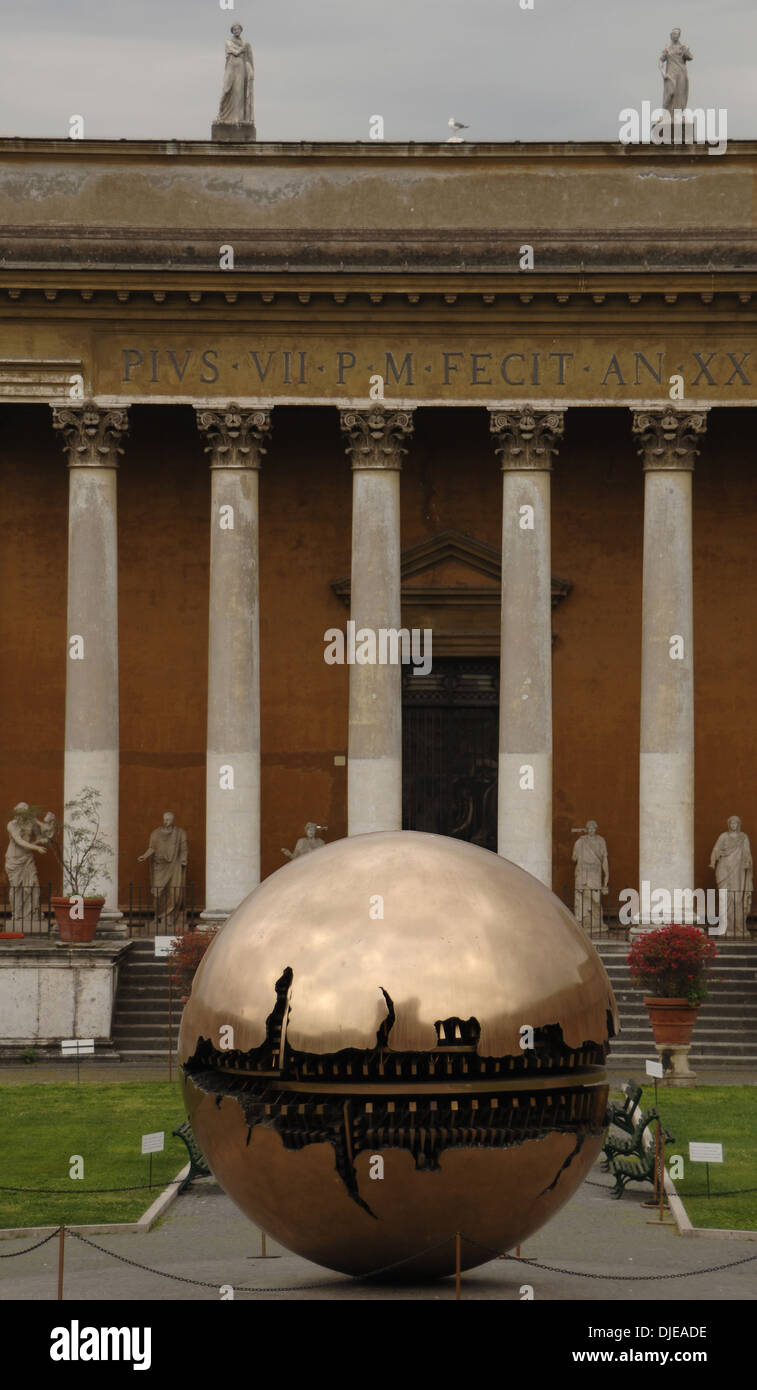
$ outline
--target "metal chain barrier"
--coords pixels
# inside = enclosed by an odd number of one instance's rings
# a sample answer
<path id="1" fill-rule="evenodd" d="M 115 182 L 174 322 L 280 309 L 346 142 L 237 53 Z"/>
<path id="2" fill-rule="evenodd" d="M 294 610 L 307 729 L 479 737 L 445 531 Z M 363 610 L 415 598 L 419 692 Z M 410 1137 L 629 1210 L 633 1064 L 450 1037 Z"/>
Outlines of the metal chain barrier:
<path id="1" fill-rule="evenodd" d="M 461 1237 L 468 1243 L 489 1252 L 493 1257 L 513 1259 L 520 1263 L 529 1265 L 540 1270 L 564 1274 L 569 1276 L 618 1282 L 655 1281 L 693 1277 L 704 1274 L 724 1271 L 757 1260 L 757 1253 L 753 1255 L 721 1265 L 677 1273 L 638 1275 L 617 1275 L 601 1273 L 590 1273 L 546 1265 L 538 1261 L 506 1254 L 502 1255 L 485 1245 L 466 1236 Z"/>
<path id="2" fill-rule="evenodd" d="M 69 1229 L 68 1234 L 104 1254 L 152 1274 L 196 1286 L 218 1288 L 218 1283 L 214 1281 L 203 1281 L 156 1270 L 104 1248 L 75 1231 Z M 356 1281 L 372 1278 L 413 1261 L 425 1254 L 441 1248 L 456 1238 L 452 1236 L 415 1254 L 361 1275 L 350 1276 Z M 308 1285 L 265 1287 L 234 1286 L 235 1292 L 259 1293 L 270 1292 L 286 1292 L 331 1287 L 334 1279 Z"/>
<path id="3" fill-rule="evenodd" d="M 184 1179 L 173 1179 L 161 1185 L 161 1179 L 152 1184 L 144 1184 L 106 1189 L 80 1189 L 76 1188 L 62 1189 L 32 1189 L 0 1186 L 0 1192 L 26 1193 L 39 1195 L 74 1196 L 99 1193 L 112 1193 L 147 1190 L 153 1190 L 160 1185 L 162 1189 L 180 1183 Z"/>
<path id="4" fill-rule="evenodd" d="M 468 1244 L 484 1251 L 494 1258 L 506 1259 L 545 1272 L 551 1272 L 579 1278 L 617 1282 L 644 1282 L 686 1278 L 726 1271 L 757 1260 L 756 1254 L 723 1264 L 695 1270 L 672 1273 L 639 1275 L 635 1274 L 622 1275 L 571 1270 L 499 1251 L 461 1233 L 460 1238 Z M 75 1231 L 68 1228 L 67 1234 L 100 1253 L 147 1273 L 198 1287 L 218 1289 L 218 1281 L 205 1281 L 161 1271 L 109 1250 Z M 234 1286 L 234 1291 L 253 1294 L 308 1291 L 332 1286 L 334 1281 L 331 1279 L 315 1283 L 286 1286 Z M 355 1282 L 372 1278 L 409 1263 L 455 1240 L 457 1236 L 451 1236 L 415 1254 L 360 1275 L 352 1276 Z M 23 1250 L 0 1255 L 0 1259 L 14 1258 L 40 1248 L 61 1233 L 59 1227 L 39 1241 Z"/>
<path id="5" fill-rule="evenodd" d="M 22 1250 L 0 1255 L 0 1259 L 4 1259 L 13 1258 L 30 1252 L 41 1247 L 60 1233 L 60 1226 L 49 1234 L 34 1244 Z"/>

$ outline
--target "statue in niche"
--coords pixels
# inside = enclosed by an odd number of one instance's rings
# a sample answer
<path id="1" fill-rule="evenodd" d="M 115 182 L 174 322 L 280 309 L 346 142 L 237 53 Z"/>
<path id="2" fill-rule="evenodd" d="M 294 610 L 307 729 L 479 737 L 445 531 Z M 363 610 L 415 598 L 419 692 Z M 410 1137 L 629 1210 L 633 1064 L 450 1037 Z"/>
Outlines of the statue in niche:
<path id="1" fill-rule="evenodd" d="M 316 831 L 326 831 L 329 827 L 311 822 L 307 822 L 305 829 L 305 836 L 298 838 L 294 852 L 282 847 L 282 852 L 289 861 L 325 846 L 325 841 L 316 835 Z"/>
<path id="2" fill-rule="evenodd" d="M 731 816 L 727 823 L 728 829 L 719 836 L 712 850 L 710 866 L 715 872 L 718 889 L 727 892 L 726 907 L 727 915 L 726 936 L 745 935 L 747 919 L 751 911 L 753 888 L 753 864 L 749 839 L 741 829 L 741 819 L 737 816 Z"/>
<path id="3" fill-rule="evenodd" d="M 156 934 L 161 929 L 166 935 L 175 930 L 183 908 L 184 900 L 188 846 L 186 832 L 175 825 L 173 812 L 166 812 L 163 816 L 163 824 L 151 833 L 148 850 L 137 858 L 139 862 L 150 860 L 151 889 L 154 900 L 154 919 Z"/>
<path id="4" fill-rule="evenodd" d="M 662 108 L 672 113 L 677 110 L 684 110 L 688 107 L 689 83 L 687 63 L 693 60 L 693 55 L 686 45 L 680 42 L 681 28 L 674 28 L 670 35 L 671 42 L 662 52 L 659 63 L 659 68 L 664 80 Z"/>
<path id="5" fill-rule="evenodd" d="M 47 844 L 55 832 L 55 819 L 50 812 L 43 822 L 38 821 L 28 803 L 20 802 L 13 809 L 13 818 L 8 824 L 9 843 L 5 859 L 5 868 L 10 888 L 11 924 L 10 931 L 15 932 L 31 931 L 40 916 L 40 890 L 35 855 L 45 853 Z M 52 835 L 43 834 L 40 827 L 48 828 L 51 818 L 53 826 Z"/>
<path id="6" fill-rule="evenodd" d="M 255 140 L 253 105 L 254 64 L 251 45 L 242 39 L 242 24 L 236 23 L 231 26 L 231 38 L 227 40 L 225 48 L 226 62 L 222 92 L 217 120 L 213 127 L 213 138 L 224 134 L 218 127 L 242 127 L 242 137 Z M 238 133 L 231 138 L 241 138 Z"/>
<path id="7" fill-rule="evenodd" d="M 587 932 L 596 934 L 605 927 L 602 911 L 601 897 L 607 895 L 609 882 L 609 866 L 606 842 L 597 832 L 597 822 L 589 820 L 585 829 L 572 830 L 580 836 L 573 847 L 572 858 L 575 865 L 574 915 Z"/>

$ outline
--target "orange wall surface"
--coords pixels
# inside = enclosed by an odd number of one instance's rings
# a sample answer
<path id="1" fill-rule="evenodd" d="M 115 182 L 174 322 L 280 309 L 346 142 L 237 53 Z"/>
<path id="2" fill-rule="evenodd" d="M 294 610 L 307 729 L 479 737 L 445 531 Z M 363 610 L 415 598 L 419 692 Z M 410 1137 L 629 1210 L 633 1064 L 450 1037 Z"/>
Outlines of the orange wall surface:
<path id="1" fill-rule="evenodd" d="M 130 879 L 147 890 L 147 866 L 135 862 L 165 810 L 172 809 L 190 839 L 189 879 L 204 903 L 204 816 L 210 479 L 207 459 L 189 407 L 140 407 L 130 411 L 130 430 L 119 470 L 119 604 L 121 769 L 120 898 L 125 903 Z M 638 783 L 643 477 L 626 409 L 571 409 L 552 475 L 552 570 L 574 588 L 554 612 L 554 888 L 572 899 L 571 830 L 593 815 L 608 842 L 611 865 L 609 909 L 638 876 Z M 330 586 L 350 570 L 351 473 L 335 409 L 280 407 L 260 476 L 261 683 L 263 875 L 276 870 L 310 818 L 327 824 L 329 841 L 346 834 L 346 768 L 333 761 L 347 752 L 348 667 L 325 664 L 323 633 L 349 616 Z M 0 407 L 0 568 L 3 671 L 0 705 L 0 804 L 7 820 L 17 799 L 61 811 L 66 631 L 67 468 L 46 406 Z M 696 886 L 710 886 L 709 853 L 729 814 L 741 814 L 746 831 L 757 838 L 757 796 L 753 787 L 757 745 L 752 694 L 757 682 L 754 517 L 757 512 L 757 481 L 751 468 L 750 411 L 713 410 L 694 477 L 696 772 Z M 414 545 L 452 527 L 498 548 L 500 541 L 501 477 L 484 410 L 419 410 L 402 474 L 402 546 Z"/>

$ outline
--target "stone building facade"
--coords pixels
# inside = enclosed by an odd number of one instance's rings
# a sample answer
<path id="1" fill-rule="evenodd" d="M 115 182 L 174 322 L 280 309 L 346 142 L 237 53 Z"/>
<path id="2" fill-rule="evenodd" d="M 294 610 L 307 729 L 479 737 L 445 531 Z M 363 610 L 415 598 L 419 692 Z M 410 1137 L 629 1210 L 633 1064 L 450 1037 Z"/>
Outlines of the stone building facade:
<path id="1" fill-rule="evenodd" d="M 749 830 L 757 825 L 754 643 L 757 348 L 753 283 L 756 145 L 731 143 L 727 153 L 610 145 L 232 144 L 0 140 L 0 485 L 3 663 L 0 778 L 6 808 L 23 798 L 56 809 L 83 784 L 98 785 L 120 861 L 111 911 L 147 873 L 136 857 L 167 807 L 187 831 L 197 900 L 221 919 L 283 856 L 309 818 L 329 827 L 328 838 L 403 825 L 470 837 L 519 862 L 561 893 L 571 879 L 572 828 L 594 815 L 611 848 L 610 910 L 624 886 L 710 887 L 709 848 L 734 810 Z M 432 630 L 434 667 L 427 678 L 395 665 L 327 664 L 324 635 L 351 618 L 359 628 Z M 71 635 L 84 636 L 86 660 L 69 659 Z"/>

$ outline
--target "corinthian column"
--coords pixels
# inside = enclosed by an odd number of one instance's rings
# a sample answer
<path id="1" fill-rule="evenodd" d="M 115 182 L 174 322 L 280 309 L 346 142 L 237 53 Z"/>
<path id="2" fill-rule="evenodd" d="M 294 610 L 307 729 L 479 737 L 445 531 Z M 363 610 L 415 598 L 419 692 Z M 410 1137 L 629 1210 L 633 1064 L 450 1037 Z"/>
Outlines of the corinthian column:
<path id="1" fill-rule="evenodd" d="M 692 541 L 692 476 L 699 438 L 706 429 L 706 411 L 690 412 L 662 409 L 634 413 L 633 424 L 644 469 L 644 513 L 640 776 L 640 859 L 641 923 L 648 922 L 648 897 L 658 889 L 675 890 L 694 889 L 694 739 Z"/>
<path id="2" fill-rule="evenodd" d="M 400 472 L 405 439 L 412 433 L 412 412 L 375 408 L 365 412 L 341 410 L 341 427 L 347 437 L 353 472 L 351 591 L 351 619 L 355 625 L 356 643 L 360 643 L 360 628 L 400 630 L 401 624 L 400 576 Z M 402 829 L 402 689 L 400 665 L 350 664 L 348 766 L 348 834 L 353 835 L 374 831 Z"/>
<path id="3" fill-rule="evenodd" d="M 117 466 L 128 421 L 127 410 L 101 409 L 88 402 L 67 408 L 53 408 L 53 427 L 61 432 L 69 470 L 67 629 L 68 650 L 66 676 L 64 778 L 64 802 L 75 799 L 86 786 L 96 789 L 101 795 L 100 830 L 114 853 L 107 866 L 111 877 L 91 884 L 87 895 L 105 895 L 106 903 L 100 920 L 106 931 L 122 918 L 118 906 L 119 735 L 117 551 Z"/>
<path id="4" fill-rule="evenodd" d="M 271 427 L 270 410 L 242 409 L 233 404 L 222 410 L 196 410 L 198 427 L 205 437 L 211 470 L 211 538 L 210 561 L 206 813 L 206 908 L 201 917 L 207 922 L 222 922 L 260 882 L 260 708 L 258 475 Z"/>
<path id="5" fill-rule="evenodd" d="M 564 429 L 564 412 L 523 409 L 490 411 L 490 425 L 503 471 L 501 634 L 498 811 L 498 852 L 551 887 L 552 873 L 551 496 L 551 463 Z"/>

